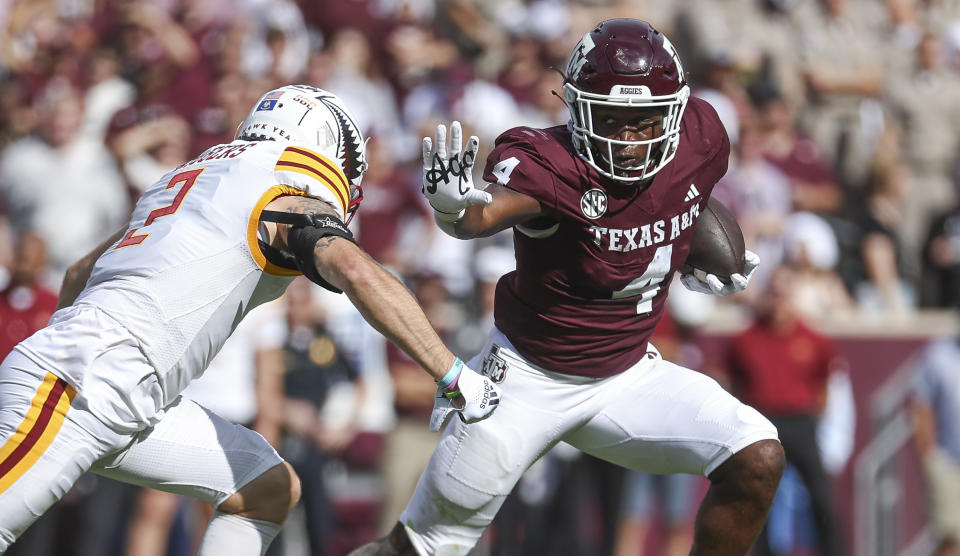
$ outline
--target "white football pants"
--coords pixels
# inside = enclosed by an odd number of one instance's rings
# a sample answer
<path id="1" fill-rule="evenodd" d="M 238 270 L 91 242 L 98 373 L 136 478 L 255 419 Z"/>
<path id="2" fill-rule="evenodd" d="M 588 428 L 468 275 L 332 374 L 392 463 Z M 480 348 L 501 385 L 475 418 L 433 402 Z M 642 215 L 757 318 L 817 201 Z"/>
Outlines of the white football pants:
<path id="1" fill-rule="evenodd" d="M 190 401 L 179 398 L 167 408 L 159 424 L 138 432 L 118 432 L 86 411 L 85 399 L 63 380 L 39 368 L 29 359 L 15 350 L 4 361 L 0 369 L 0 553 L 4 552 L 24 530 L 65 494 L 84 472 L 89 471 L 126 482 L 202 499 L 216 507 L 247 483 L 282 461 L 274 449 L 256 432 L 230 423 Z"/>
<path id="2" fill-rule="evenodd" d="M 420 554 L 432 556 L 463 555 L 473 547 L 523 473 L 535 460 L 562 440 L 584 452 L 630 469 L 653 473 L 682 473 L 708 475 L 734 453 L 760 440 L 778 439 L 776 428 L 756 410 L 740 402 L 710 377 L 663 360 L 651 345 L 645 358 L 623 373 L 602 380 L 552 373 L 527 362 L 498 329 L 493 330 L 482 352 L 469 363 L 470 368 L 503 380 L 500 406 L 488 419 L 469 425 L 454 417 L 448 424 L 407 508 L 399 518 Z"/>

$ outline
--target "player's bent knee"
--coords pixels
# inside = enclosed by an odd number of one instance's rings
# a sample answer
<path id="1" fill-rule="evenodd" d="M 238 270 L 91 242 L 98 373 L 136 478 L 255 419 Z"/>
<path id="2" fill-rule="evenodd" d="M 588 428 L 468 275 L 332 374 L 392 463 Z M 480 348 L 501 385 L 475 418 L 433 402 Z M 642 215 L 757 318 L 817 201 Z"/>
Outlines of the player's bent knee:
<path id="1" fill-rule="evenodd" d="M 744 490 L 764 498 L 772 498 L 775 493 L 786 464 L 785 453 L 779 441 L 771 439 L 757 441 L 738 452 L 723 464 L 709 477 L 712 482 L 727 482 L 739 490 Z"/>
<path id="2" fill-rule="evenodd" d="M 244 486 L 221 504 L 218 508 L 219 512 L 241 515 L 245 517 L 277 523 L 282 523 L 301 497 L 301 487 L 299 478 L 289 463 L 283 462 L 271 468 Z"/>

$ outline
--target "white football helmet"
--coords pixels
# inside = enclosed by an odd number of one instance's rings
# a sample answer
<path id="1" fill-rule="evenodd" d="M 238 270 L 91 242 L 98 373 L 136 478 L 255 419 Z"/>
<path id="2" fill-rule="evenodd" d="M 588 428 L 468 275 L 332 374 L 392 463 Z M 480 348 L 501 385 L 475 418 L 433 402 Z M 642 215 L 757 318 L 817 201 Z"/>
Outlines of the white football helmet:
<path id="1" fill-rule="evenodd" d="M 335 153 L 350 184 L 351 190 L 347 221 L 351 218 L 363 197 L 360 185 L 368 164 L 366 157 L 366 142 L 355 120 L 340 98 L 325 90 L 307 85 L 289 85 L 268 92 L 259 99 L 249 114 L 238 127 L 235 138 L 243 140 L 269 140 L 298 143 L 307 146 L 316 146 L 322 151 Z"/>

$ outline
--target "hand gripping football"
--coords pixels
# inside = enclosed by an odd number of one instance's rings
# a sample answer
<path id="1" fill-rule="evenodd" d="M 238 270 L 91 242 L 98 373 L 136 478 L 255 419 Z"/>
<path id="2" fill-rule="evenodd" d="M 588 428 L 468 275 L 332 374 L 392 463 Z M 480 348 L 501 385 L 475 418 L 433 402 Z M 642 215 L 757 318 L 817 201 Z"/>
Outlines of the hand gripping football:
<path id="1" fill-rule="evenodd" d="M 690 250 L 685 263 L 681 268 L 681 273 L 690 273 L 696 270 L 706 274 L 715 274 L 723 283 L 730 283 L 730 275 L 736 273 L 744 274 L 745 260 L 745 244 L 741 229 L 733 214 L 718 200 L 710 198 L 706 207 L 699 216 L 694 226 Z"/>

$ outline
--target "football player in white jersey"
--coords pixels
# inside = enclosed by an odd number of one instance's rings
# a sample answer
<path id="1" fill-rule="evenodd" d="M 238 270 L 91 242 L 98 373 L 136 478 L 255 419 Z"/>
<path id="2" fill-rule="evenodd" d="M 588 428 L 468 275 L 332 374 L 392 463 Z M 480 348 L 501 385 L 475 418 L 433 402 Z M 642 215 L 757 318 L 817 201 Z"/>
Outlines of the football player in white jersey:
<path id="1" fill-rule="evenodd" d="M 344 222 L 362 199 L 360 184 L 365 168 L 365 142 L 341 99 L 321 89 L 297 84 L 268 92 L 240 125 L 234 142 L 213 147 L 197 158 L 168 172 L 139 199 L 128 225 L 70 268 L 62 286 L 59 308 L 46 327 L 17 346 L 0 366 L 0 554 L 87 471 L 141 485 L 204 499 L 216 508 L 199 551 L 200 555 L 262 555 L 299 497 L 299 482 L 291 467 L 256 432 L 231 424 L 178 395 L 186 385 L 200 374 L 247 311 L 280 295 L 296 274 L 301 274 L 329 289 L 345 292 L 368 321 L 426 369 L 438 382 L 436 421 L 457 413 L 467 423 L 485 418 L 498 406 L 499 387 L 465 366 L 444 346 L 410 293 L 396 279 L 357 247 Z"/>

